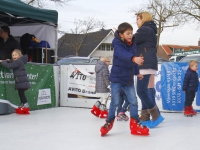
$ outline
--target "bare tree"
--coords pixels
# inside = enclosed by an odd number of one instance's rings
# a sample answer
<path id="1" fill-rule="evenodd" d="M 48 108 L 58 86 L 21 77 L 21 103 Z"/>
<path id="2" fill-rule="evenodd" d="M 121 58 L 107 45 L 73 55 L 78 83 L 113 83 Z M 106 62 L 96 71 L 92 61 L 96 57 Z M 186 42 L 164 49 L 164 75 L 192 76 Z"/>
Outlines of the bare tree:
<path id="1" fill-rule="evenodd" d="M 105 27 L 104 22 L 99 21 L 93 18 L 93 17 L 89 17 L 83 20 L 75 20 L 74 23 L 74 29 L 71 29 L 71 33 L 65 33 L 65 34 L 59 41 L 58 47 L 67 46 L 68 46 L 74 51 L 76 56 L 80 55 L 79 54 L 80 48 L 83 46 L 91 44 L 93 42 L 97 41 L 102 38 L 102 37 L 101 33 L 96 32 L 95 34 L 91 34 L 92 31 L 99 28 L 100 29 Z M 90 41 L 85 42 L 86 38 L 90 35 L 90 39 L 93 39 Z M 61 33 L 63 33 L 63 31 L 58 31 Z"/>
<path id="2" fill-rule="evenodd" d="M 28 4 L 29 5 L 31 5 L 36 6 L 40 8 L 43 8 L 47 5 L 45 4 L 49 1 L 52 1 L 61 6 L 65 5 L 71 1 L 74 1 L 72 0 L 20 0 Z"/>
<path id="3" fill-rule="evenodd" d="M 191 21 L 195 21 L 193 22 L 197 21 L 199 24 L 200 18 L 200 0 L 173 0 L 174 2 L 177 6 L 178 10 L 181 15 L 183 15 L 185 20 L 190 22 Z"/>
<path id="4" fill-rule="evenodd" d="M 147 11 L 151 14 L 157 26 L 158 31 L 157 36 L 157 47 L 159 46 L 160 36 L 164 28 L 170 28 L 179 26 L 184 24 L 184 22 L 178 14 L 177 9 L 177 5 L 172 1 L 174 0 L 149 0 L 147 3 L 142 5 L 138 8 L 132 8 L 130 12 L 133 12 L 137 14 L 138 12 Z"/>

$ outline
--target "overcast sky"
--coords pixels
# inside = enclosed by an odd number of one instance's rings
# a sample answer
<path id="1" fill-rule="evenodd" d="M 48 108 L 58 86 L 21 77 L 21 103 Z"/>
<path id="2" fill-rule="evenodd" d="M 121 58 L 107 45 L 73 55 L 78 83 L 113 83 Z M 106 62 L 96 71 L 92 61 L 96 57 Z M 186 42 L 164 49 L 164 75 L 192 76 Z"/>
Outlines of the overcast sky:
<path id="1" fill-rule="evenodd" d="M 136 21 L 136 17 L 133 13 L 129 13 L 130 9 L 138 6 L 142 3 L 149 1 L 147 0 L 142 0 L 144 1 L 136 0 L 123 0 L 125 1 L 119 0 L 75 0 L 71 2 L 66 6 L 61 7 L 57 6 L 56 7 L 54 3 L 49 3 L 49 8 L 57 10 L 59 15 L 58 21 L 59 25 L 59 30 L 64 30 L 62 31 L 70 32 L 70 29 L 74 29 L 73 24 L 73 23 L 75 19 L 79 19 L 83 20 L 84 18 L 93 17 L 99 20 L 104 22 L 106 26 L 105 29 L 110 29 L 117 28 L 118 25 L 123 22 L 128 22 L 134 27 L 134 33 L 137 29 Z M 198 41 L 200 38 L 200 29 L 196 29 L 196 25 L 194 24 L 188 24 L 178 29 L 164 29 L 164 30 L 161 35 L 160 44 L 168 44 L 189 45 L 198 45 Z"/>

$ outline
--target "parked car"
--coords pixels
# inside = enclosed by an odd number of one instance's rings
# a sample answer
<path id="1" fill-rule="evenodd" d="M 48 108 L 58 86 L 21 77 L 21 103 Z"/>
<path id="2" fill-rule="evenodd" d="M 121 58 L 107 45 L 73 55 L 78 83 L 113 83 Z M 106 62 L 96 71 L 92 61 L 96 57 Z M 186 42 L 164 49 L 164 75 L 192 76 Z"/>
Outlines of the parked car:
<path id="1" fill-rule="evenodd" d="M 158 56 L 157 61 L 158 59 L 158 63 L 166 62 L 170 62 L 169 61 L 163 58 L 159 58 Z"/>
<path id="2" fill-rule="evenodd" d="M 66 57 L 56 62 L 55 64 L 59 65 L 63 64 L 78 63 L 87 63 L 96 64 L 100 58 L 98 57 L 86 57 L 72 56 L 68 56 L 70 57 Z"/>
<path id="3" fill-rule="evenodd" d="M 188 55 L 184 57 L 179 61 L 182 62 L 189 62 L 191 60 L 198 60 L 196 61 L 200 62 L 200 54 L 191 54 L 193 55 Z"/>
<path id="4" fill-rule="evenodd" d="M 187 55 L 181 55 L 177 56 L 173 56 L 168 60 L 171 62 L 179 62 L 182 58 L 186 56 Z"/>

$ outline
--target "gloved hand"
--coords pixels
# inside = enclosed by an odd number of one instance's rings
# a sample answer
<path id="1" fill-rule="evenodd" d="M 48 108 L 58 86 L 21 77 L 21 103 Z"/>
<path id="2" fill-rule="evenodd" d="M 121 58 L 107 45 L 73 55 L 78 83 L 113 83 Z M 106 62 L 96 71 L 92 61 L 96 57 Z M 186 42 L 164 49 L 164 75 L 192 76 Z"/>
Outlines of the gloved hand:
<path id="1" fill-rule="evenodd" d="M 109 86 L 106 87 L 109 89 L 110 92 L 111 90 L 110 84 Z"/>

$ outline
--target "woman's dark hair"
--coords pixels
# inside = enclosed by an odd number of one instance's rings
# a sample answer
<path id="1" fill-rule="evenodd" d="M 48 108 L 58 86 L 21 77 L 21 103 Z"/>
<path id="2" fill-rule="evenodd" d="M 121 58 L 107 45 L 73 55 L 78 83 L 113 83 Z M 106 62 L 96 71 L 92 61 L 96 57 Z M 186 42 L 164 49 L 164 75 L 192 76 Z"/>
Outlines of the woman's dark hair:
<path id="1" fill-rule="evenodd" d="M 125 22 L 123 23 L 121 23 L 118 27 L 118 33 L 119 33 L 123 34 L 125 31 L 129 29 L 129 30 L 133 30 L 133 28 L 129 23 Z"/>
<path id="2" fill-rule="evenodd" d="M 1 28 L 4 32 L 8 33 L 9 36 L 10 34 L 10 28 L 7 26 L 1 26 Z"/>

